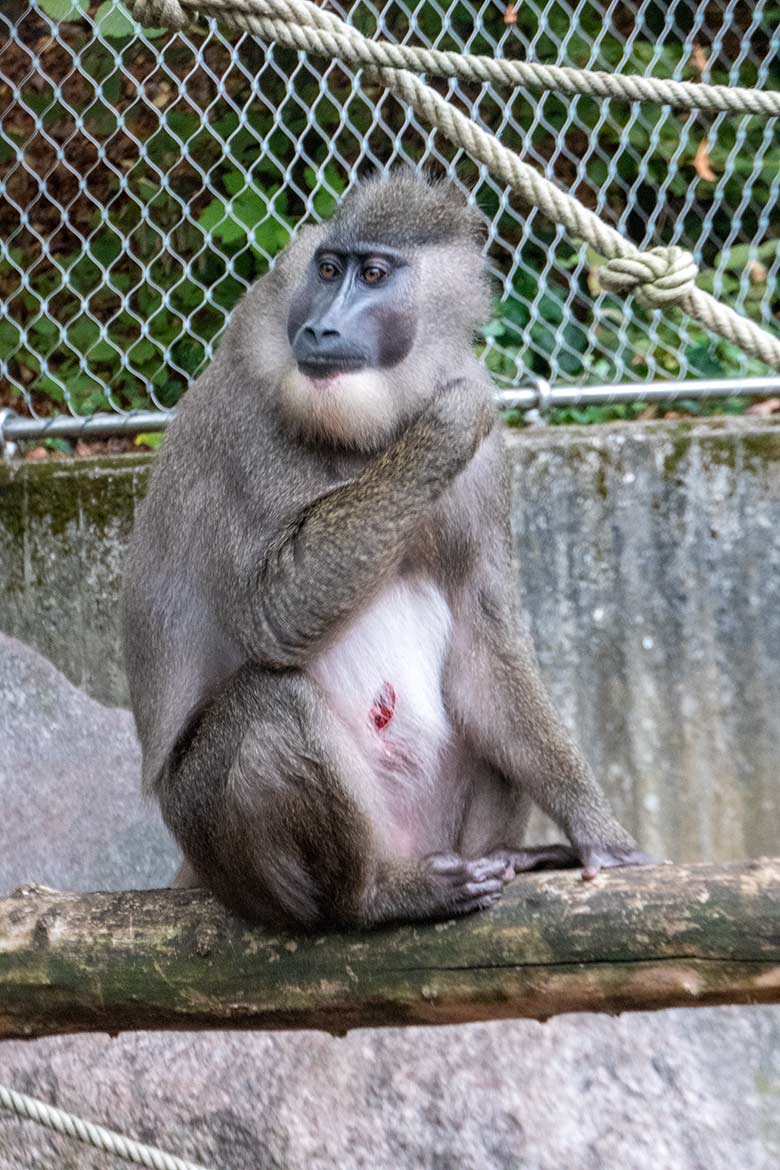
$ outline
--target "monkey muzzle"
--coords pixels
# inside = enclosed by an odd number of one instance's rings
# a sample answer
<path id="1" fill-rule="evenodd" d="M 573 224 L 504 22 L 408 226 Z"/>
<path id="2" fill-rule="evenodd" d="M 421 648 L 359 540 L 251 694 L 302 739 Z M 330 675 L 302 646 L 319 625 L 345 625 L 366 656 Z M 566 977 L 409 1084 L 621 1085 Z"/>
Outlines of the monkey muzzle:
<path id="1" fill-rule="evenodd" d="M 314 379 L 331 377 L 340 373 L 356 372 L 365 368 L 369 363 L 367 352 L 356 344 L 351 343 L 336 330 L 321 328 L 307 323 L 299 329 L 292 343 L 292 348 L 299 370 L 307 376 Z"/>

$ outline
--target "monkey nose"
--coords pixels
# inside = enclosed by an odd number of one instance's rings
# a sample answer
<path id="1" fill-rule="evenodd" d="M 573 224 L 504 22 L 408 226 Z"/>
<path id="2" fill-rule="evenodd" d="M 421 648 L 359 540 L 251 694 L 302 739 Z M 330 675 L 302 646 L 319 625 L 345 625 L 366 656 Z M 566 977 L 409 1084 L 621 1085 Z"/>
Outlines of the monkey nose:
<path id="1" fill-rule="evenodd" d="M 319 347 L 325 345 L 338 343 L 341 339 L 341 335 L 338 330 L 331 328 L 319 325 L 306 324 L 303 328 L 302 333 L 304 341 Z"/>
<path id="2" fill-rule="evenodd" d="M 342 372 L 362 368 L 366 363 L 366 355 L 363 349 L 357 345 L 348 341 L 339 330 L 314 322 L 307 322 L 299 331 L 293 342 L 293 353 L 300 369 L 305 373 L 315 375 L 338 370 Z"/>

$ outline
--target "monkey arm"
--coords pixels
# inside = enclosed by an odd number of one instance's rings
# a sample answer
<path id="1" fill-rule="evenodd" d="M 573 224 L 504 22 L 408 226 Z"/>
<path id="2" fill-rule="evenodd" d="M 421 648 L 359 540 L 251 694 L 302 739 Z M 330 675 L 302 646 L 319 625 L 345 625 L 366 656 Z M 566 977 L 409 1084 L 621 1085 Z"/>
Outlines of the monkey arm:
<path id="1" fill-rule="evenodd" d="M 620 826 L 590 768 L 561 721 L 542 682 L 530 636 L 519 626 L 492 586 L 484 582 L 463 603 L 469 611 L 458 624 L 461 639 L 455 643 L 447 673 L 450 680 L 449 699 L 453 712 L 479 754 L 510 782 L 519 784 L 566 833 L 590 878 L 603 866 L 639 863 L 648 859 L 638 851 L 635 840 Z"/>
<path id="2" fill-rule="evenodd" d="M 482 388 L 460 380 L 447 386 L 392 446 L 369 463 L 355 479 L 304 505 L 247 571 L 250 617 L 249 650 L 259 663 L 277 669 L 300 667 L 308 661 L 326 638 L 364 604 L 399 565 L 417 529 L 454 477 L 464 468 L 495 421 L 495 411 Z"/>

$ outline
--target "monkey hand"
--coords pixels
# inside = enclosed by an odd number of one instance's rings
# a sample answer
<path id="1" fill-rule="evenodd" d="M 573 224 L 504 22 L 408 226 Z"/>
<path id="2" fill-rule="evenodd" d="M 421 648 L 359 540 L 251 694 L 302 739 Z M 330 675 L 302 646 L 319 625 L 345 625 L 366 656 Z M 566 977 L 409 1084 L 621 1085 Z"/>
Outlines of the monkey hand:
<path id="1" fill-rule="evenodd" d="M 440 433 L 442 441 L 448 445 L 467 446 L 469 460 L 493 428 L 496 420 L 496 409 L 482 382 L 457 377 L 441 385 L 426 410 L 425 416 Z"/>
<path id="2" fill-rule="evenodd" d="M 504 858 L 496 854 L 470 860 L 454 853 L 438 853 L 427 856 L 423 862 L 429 888 L 428 897 L 431 903 L 427 913 L 433 916 L 468 913 L 490 907 L 498 901 L 505 885 L 512 878 Z"/>

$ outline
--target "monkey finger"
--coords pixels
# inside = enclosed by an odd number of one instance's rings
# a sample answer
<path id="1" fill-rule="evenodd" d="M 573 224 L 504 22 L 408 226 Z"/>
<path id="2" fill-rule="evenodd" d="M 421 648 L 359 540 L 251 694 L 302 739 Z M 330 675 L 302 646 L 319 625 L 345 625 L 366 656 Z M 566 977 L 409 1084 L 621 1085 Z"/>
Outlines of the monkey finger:
<path id="1" fill-rule="evenodd" d="M 487 909 L 495 905 L 501 898 L 501 892 L 486 895 L 482 895 L 460 904 L 457 908 L 457 912 L 465 914 Z"/>
<path id="2" fill-rule="evenodd" d="M 463 857 L 455 853 L 439 853 L 430 855 L 424 859 L 427 867 L 432 874 L 439 876 L 458 876 L 462 874 L 467 863 Z"/>
<path id="3" fill-rule="evenodd" d="M 504 881 L 511 881 L 517 874 L 534 870 L 552 868 L 571 868 L 580 866 L 581 862 L 578 854 L 570 844 L 551 844 L 540 846 L 533 846 L 521 849 L 503 848 L 492 852 L 489 857 L 501 860 L 506 867 Z"/>
<path id="4" fill-rule="evenodd" d="M 454 883 L 458 884 L 465 881 L 481 882 L 500 877 L 505 874 L 508 862 L 504 856 L 492 855 L 486 857 L 468 860 L 457 854 L 442 853 L 429 855 L 425 860 L 429 872 L 438 877 L 448 878 Z"/>
<path id="5" fill-rule="evenodd" d="M 505 875 L 512 864 L 504 857 L 491 855 L 468 863 L 467 868 L 470 875 L 475 881 L 482 881 L 497 878 L 503 881 L 512 880 Z"/>
<path id="6" fill-rule="evenodd" d="M 467 898 L 482 897 L 494 894 L 499 894 L 503 891 L 504 883 L 502 878 L 495 878 L 493 879 L 470 882 L 468 882 L 459 889 L 458 896 Z"/>

